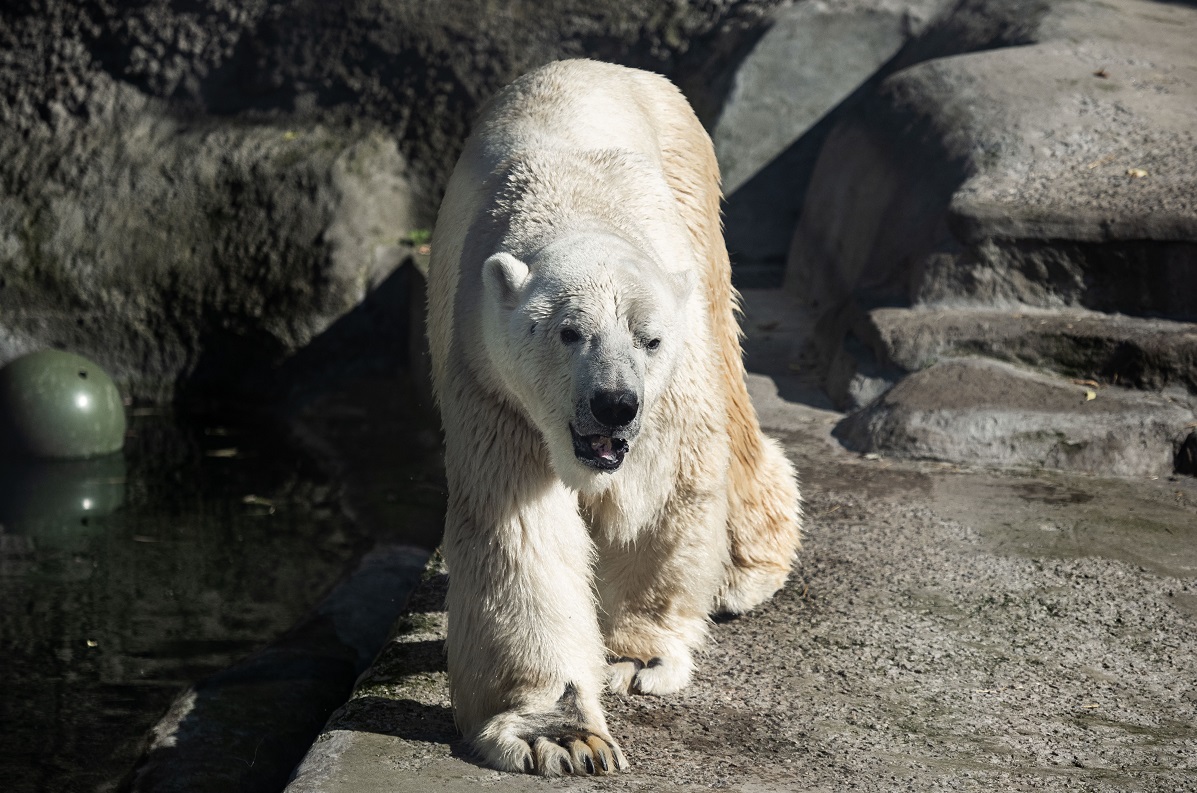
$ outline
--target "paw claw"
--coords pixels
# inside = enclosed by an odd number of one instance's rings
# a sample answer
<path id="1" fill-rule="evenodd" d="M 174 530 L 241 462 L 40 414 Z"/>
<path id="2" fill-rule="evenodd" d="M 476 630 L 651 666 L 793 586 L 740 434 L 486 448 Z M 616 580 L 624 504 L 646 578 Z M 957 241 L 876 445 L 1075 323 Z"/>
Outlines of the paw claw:
<path id="1" fill-rule="evenodd" d="M 565 729 L 565 734 L 532 736 L 526 740 L 532 749 L 531 756 L 525 760 L 523 771 L 549 777 L 564 775 L 598 775 L 626 769 L 627 765 L 619 748 L 612 740 L 575 727 Z"/>
<path id="2" fill-rule="evenodd" d="M 615 743 L 611 743 L 610 747 L 614 757 L 615 763 L 615 767 L 617 771 L 626 771 L 630 766 L 621 750 Z"/>
<path id="3" fill-rule="evenodd" d="M 587 739 L 586 743 L 595 762 L 600 770 L 591 773 L 607 774 L 613 771 L 615 762 L 613 754 L 607 743 L 596 736 L 591 736 Z"/>

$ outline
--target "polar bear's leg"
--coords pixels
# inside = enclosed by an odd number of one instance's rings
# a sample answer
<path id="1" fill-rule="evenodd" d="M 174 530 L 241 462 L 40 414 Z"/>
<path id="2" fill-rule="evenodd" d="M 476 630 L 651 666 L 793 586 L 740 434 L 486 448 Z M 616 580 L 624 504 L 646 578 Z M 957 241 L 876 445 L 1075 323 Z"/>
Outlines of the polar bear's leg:
<path id="1" fill-rule="evenodd" d="M 800 544 L 801 507 L 797 481 L 792 464 L 787 460 L 779 444 L 761 434 L 754 412 L 746 416 L 732 417 L 749 425 L 741 428 L 740 447 L 733 441 L 733 459 L 729 474 L 729 515 L 728 528 L 731 554 L 717 606 L 718 611 L 736 614 L 745 612 L 768 599 L 785 584 Z"/>
<path id="2" fill-rule="evenodd" d="M 608 672 L 608 686 L 617 693 L 670 694 L 688 685 L 693 669 L 692 651 L 703 643 L 709 623 L 708 617 L 721 582 L 727 557 L 726 500 L 714 489 L 704 496 L 691 492 L 671 500 L 659 525 L 647 528 L 634 544 L 615 544 L 599 546 L 599 581 L 604 635 L 612 660 Z"/>
<path id="3" fill-rule="evenodd" d="M 445 390 L 458 398 L 441 400 L 446 434 L 446 465 L 450 494 L 443 550 L 449 569 L 447 653 L 452 695 L 458 724 L 488 764 L 505 771 L 528 771 L 546 775 L 598 773 L 626 769 L 627 763 L 609 731 L 599 701 L 605 670 L 605 657 L 591 587 L 593 547 L 573 495 L 553 476 L 541 442 L 521 416 L 467 388 Z"/>

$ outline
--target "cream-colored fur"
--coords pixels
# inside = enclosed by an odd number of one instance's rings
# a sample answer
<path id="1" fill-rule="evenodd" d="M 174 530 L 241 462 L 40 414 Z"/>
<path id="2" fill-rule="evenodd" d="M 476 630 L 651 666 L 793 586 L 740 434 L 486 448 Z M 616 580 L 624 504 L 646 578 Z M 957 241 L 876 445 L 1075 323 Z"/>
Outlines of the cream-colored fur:
<path id="1" fill-rule="evenodd" d="M 485 108 L 450 181 L 436 227 L 429 279 L 429 331 L 434 383 L 445 430 L 449 501 L 443 550 L 450 570 L 448 661 L 458 724 L 487 762 L 502 770 L 555 774 L 612 772 L 628 766 L 606 723 L 599 700 L 604 685 L 625 693 L 669 694 L 687 684 L 712 611 L 747 611 L 783 585 L 799 544 L 799 497 L 793 469 L 774 442 L 763 437 L 747 395 L 729 264 L 720 229 L 718 174 L 711 143 L 680 93 L 661 76 L 579 59 L 551 64 L 518 79 Z M 619 394 L 638 403 L 634 418 L 604 412 L 595 400 Z"/>

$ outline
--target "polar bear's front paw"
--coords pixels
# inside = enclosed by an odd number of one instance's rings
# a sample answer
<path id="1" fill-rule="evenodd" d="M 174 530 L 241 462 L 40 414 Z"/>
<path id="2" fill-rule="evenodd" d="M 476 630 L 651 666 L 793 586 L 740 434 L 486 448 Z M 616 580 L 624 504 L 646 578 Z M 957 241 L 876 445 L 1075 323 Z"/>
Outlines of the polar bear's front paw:
<path id="1" fill-rule="evenodd" d="M 534 773 L 546 776 L 605 774 L 627 770 L 629 765 L 620 748 L 610 736 L 587 725 L 588 720 L 578 705 L 577 690 L 570 684 L 556 706 L 548 712 L 510 711 L 491 717 L 474 736 L 473 744 L 488 764 L 502 771 Z M 603 722 L 599 713 L 598 722 Z"/>
<path id="2" fill-rule="evenodd" d="M 629 765 L 620 748 L 609 736 L 602 736 L 579 725 L 556 725 L 548 727 L 529 723 L 530 731 L 524 732 L 507 729 L 498 734 L 480 735 L 475 742 L 476 747 L 490 765 L 502 771 L 534 773 L 544 776 L 581 775 L 602 775 L 627 770 Z M 533 717 L 530 722 L 539 721 Z"/>
<path id="3" fill-rule="evenodd" d="M 693 665 L 689 656 L 683 658 L 655 656 L 646 661 L 635 657 L 620 657 L 610 663 L 608 669 L 608 686 L 611 691 L 622 695 L 635 694 L 665 695 L 675 693 L 690 683 Z"/>

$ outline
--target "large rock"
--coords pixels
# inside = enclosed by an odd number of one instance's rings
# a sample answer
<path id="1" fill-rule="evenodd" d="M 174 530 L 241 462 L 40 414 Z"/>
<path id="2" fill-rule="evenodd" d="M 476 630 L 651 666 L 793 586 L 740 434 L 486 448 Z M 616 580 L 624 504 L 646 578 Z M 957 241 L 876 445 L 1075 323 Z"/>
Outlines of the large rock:
<path id="1" fill-rule="evenodd" d="M 810 181 L 787 263 L 787 286 L 816 313 L 813 347 L 830 396 L 842 409 L 860 410 L 905 376 L 950 356 L 979 354 L 1035 366 L 1055 373 L 1155 391 L 1176 386 L 1197 394 L 1193 336 L 1197 312 L 1197 51 L 1191 45 L 1197 9 L 1125 0 L 1095 6 L 1044 0 L 964 0 L 927 27 L 886 67 L 891 70 L 828 135 Z M 945 417 L 981 408 L 943 402 Z M 999 463 L 1008 459 L 995 445 L 981 445 Z M 1120 472 L 1127 466 L 1111 457 L 1105 471 Z M 1068 461 L 1026 449 L 1027 458 Z"/>
<path id="2" fill-rule="evenodd" d="M 165 11 L 159 25 L 134 24 L 145 8 L 108 9 L 51 1 L 30 8 L 6 7 L 0 25 L 0 90 L 0 347 L 0 362 L 41 346 L 65 347 L 101 362 L 134 398 L 164 401 L 180 390 L 265 395 L 277 389 L 273 371 L 383 285 L 408 252 L 401 240 L 413 227 L 427 224 L 432 213 L 392 135 L 378 122 L 324 124 L 314 116 L 229 119 L 184 109 L 111 73 L 104 29 L 121 22 L 145 36 L 161 35 L 174 18 Z M 175 48 L 128 49 L 137 63 L 176 63 L 194 42 L 179 32 Z M 396 334 L 384 323 L 371 334 L 392 345 Z M 363 356 L 386 357 L 380 350 L 364 349 Z M 200 40 L 214 31 L 195 28 Z"/>
<path id="3" fill-rule="evenodd" d="M 383 283 L 408 252 L 401 241 L 421 216 L 394 141 L 375 129 L 331 129 L 318 126 L 187 124 L 123 87 L 114 87 L 132 106 L 102 125 L 81 123 L 54 135 L 0 139 L 6 178 L 0 206 L 0 361 L 43 346 L 61 346 L 101 361 L 135 398 L 168 399 L 179 380 L 209 391 L 268 384 L 268 373 L 311 341 Z"/>
<path id="4" fill-rule="evenodd" d="M 405 0 L 384 3 L 238 2 L 227 0 L 145 0 L 135 3 L 31 0 L 0 6 L 0 363 L 30 349 L 59 345 L 95 358 L 136 398 L 158 400 L 184 395 L 275 397 L 305 383 L 327 382 L 329 369 L 344 365 L 377 370 L 404 366 L 412 333 L 407 310 L 415 293 L 399 264 L 414 252 L 405 235 L 431 224 L 440 191 L 480 103 L 519 73 L 553 58 L 592 55 L 670 73 L 704 74 L 763 26 L 773 1 L 637 4 L 568 0 L 548 8 L 529 0 L 496 7 L 482 0 L 435 4 Z"/>
<path id="5" fill-rule="evenodd" d="M 1097 389 L 985 359 L 947 359 L 904 379 L 868 407 L 851 415 L 837 426 L 836 435 L 851 449 L 866 453 L 957 462 L 1040 467 L 1129 476 L 1162 476 L 1173 472 L 1188 431 L 1197 416 L 1197 400 L 1182 393 L 1165 396 L 1112 387 Z"/>
<path id="6" fill-rule="evenodd" d="M 953 27 L 1001 27 L 1025 2 L 964 3 L 911 50 L 932 58 L 897 72 L 882 83 L 875 97 L 835 130 L 821 153 L 789 256 L 787 283 L 819 307 L 831 322 L 844 305 L 911 304 L 1072 306 L 1191 319 L 1197 316 L 1197 50 L 1191 44 L 1197 9 L 1130 0 L 1117 0 L 1100 6 L 1054 3 L 1046 13 L 1027 15 L 1023 35 L 1034 44 L 943 58 L 936 48 Z"/>

